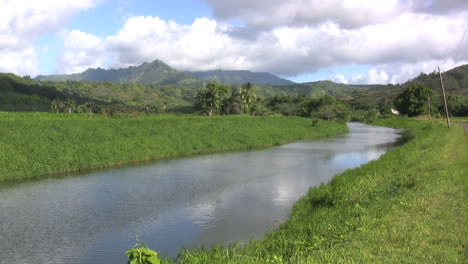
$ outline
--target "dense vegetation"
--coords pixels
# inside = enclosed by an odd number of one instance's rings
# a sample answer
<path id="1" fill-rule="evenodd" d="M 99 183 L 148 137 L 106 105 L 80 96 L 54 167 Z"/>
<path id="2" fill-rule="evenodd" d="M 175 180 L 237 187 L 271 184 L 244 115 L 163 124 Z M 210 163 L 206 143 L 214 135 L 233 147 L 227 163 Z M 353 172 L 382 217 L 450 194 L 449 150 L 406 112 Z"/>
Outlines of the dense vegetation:
<path id="1" fill-rule="evenodd" d="M 0 113 L 0 180 L 19 180 L 42 176 L 49 174 L 77 171 L 85 169 L 106 167 L 132 162 L 235 149 L 244 149 L 276 145 L 294 140 L 332 135 L 346 131 L 346 125 L 330 122 L 321 122 L 312 127 L 310 119 L 278 117 L 255 117 L 242 115 L 218 117 L 159 115 L 143 115 L 132 118 L 107 118 L 101 115 L 90 114 Z"/>
<path id="2" fill-rule="evenodd" d="M 158 112 L 195 113 L 194 104 L 200 101 L 199 93 L 205 91 L 207 83 L 188 77 L 159 61 L 135 67 L 116 70 L 89 70 L 68 81 L 59 82 L 31 80 L 28 76 L 23 78 L 10 74 L 0 74 L 0 111 L 56 111 L 51 101 L 58 100 L 62 101 L 73 100 L 77 106 L 90 102 L 98 107 L 93 108 L 96 113 L 102 109 L 112 105 L 112 110 L 106 109 L 102 112 Z M 389 114 L 391 109 L 403 102 L 398 96 L 415 85 L 426 86 L 431 93 L 419 102 L 418 111 L 402 111 L 407 114 L 411 115 L 427 114 L 427 100 L 431 102 L 431 114 L 437 116 L 443 112 L 443 107 L 438 76 L 435 72 L 428 75 L 422 74 L 413 80 L 401 85 L 351 85 L 339 84 L 329 81 L 287 85 L 250 85 L 255 92 L 255 100 L 250 105 L 249 110 L 242 106 L 241 91 L 243 84 L 230 85 L 229 107 L 219 110 L 219 114 L 249 113 L 259 115 L 267 115 L 280 114 L 288 116 L 312 116 L 310 112 L 305 113 L 301 110 L 305 101 L 324 97 L 330 95 L 336 98 L 341 104 L 334 105 L 333 109 L 342 112 L 344 104 L 350 110 L 352 120 L 371 120 L 380 114 Z M 453 116 L 468 115 L 468 99 L 467 88 L 468 64 L 451 70 L 443 74 L 447 90 L 449 113 Z M 230 76 L 231 71 L 214 71 L 213 78 L 218 79 L 217 75 Z M 327 119 L 332 108 L 322 108 L 321 118 Z M 233 79 L 243 71 L 232 71 Z M 96 82 L 75 81 L 87 78 Z M 208 113 L 198 106 L 200 113 Z M 45 79 L 60 80 L 64 78 L 50 78 Z M 114 81 L 102 81 L 109 78 Z"/>
<path id="3" fill-rule="evenodd" d="M 97 112 L 103 107 L 111 105 L 121 105 L 117 107 L 123 108 L 128 107 L 128 109 L 140 108 L 145 109 L 150 108 L 155 110 L 154 112 L 162 112 L 161 109 L 173 112 L 182 112 L 180 113 L 194 112 L 193 105 L 193 101 L 196 89 L 198 89 L 199 85 L 152 85 L 130 84 L 120 84 L 107 81 L 105 82 L 80 82 L 76 81 L 56 82 L 34 81 L 27 77 L 22 78 L 12 74 L 0 74 L 0 111 L 32 111 L 45 112 L 54 110 L 51 106 L 52 100 L 59 100 L 64 101 L 68 99 L 74 100 L 77 105 L 90 101 L 101 107 L 98 107 Z"/>
<path id="4" fill-rule="evenodd" d="M 0 74 L 0 111 L 36 111 L 45 112 L 49 111 L 51 102 L 54 99 L 59 99 L 64 100 L 69 99 L 81 102 L 88 100 L 88 98 L 83 98 L 71 91 L 68 93 L 57 90 L 54 86 L 45 86 L 33 81 L 29 78 L 22 78 L 12 74 Z"/>
<path id="5" fill-rule="evenodd" d="M 406 114 L 409 116 L 417 116 L 425 114 L 438 110 L 429 105 L 430 98 L 434 96 L 434 92 L 427 87 L 419 83 L 415 83 L 407 88 L 401 93 L 396 97 L 394 104 L 397 110 L 401 113 Z"/>
<path id="6" fill-rule="evenodd" d="M 311 117 L 323 120 L 330 120 L 344 122 L 349 121 L 351 117 L 351 112 L 347 105 L 343 102 L 330 95 L 326 95 L 318 97 L 296 96 L 277 96 L 261 100 L 256 95 L 255 89 L 251 83 L 247 83 L 242 86 L 239 93 L 233 91 L 229 85 L 219 83 L 215 81 L 211 81 L 205 87 L 197 93 L 195 107 L 201 113 L 209 116 L 235 114 L 243 113 L 247 114 L 265 116 L 273 115 Z"/>
<path id="7" fill-rule="evenodd" d="M 468 96 L 468 65 L 464 65 L 452 69 L 448 71 L 443 73 L 444 86 L 448 95 L 453 95 Z M 416 78 L 407 82 L 406 85 L 410 85 L 414 83 L 421 83 L 426 86 L 435 91 L 440 91 L 441 88 L 440 83 L 439 73 L 435 71 L 433 73 L 427 74 L 422 73 Z"/>
<path id="8" fill-rule="evenodd" d="M 325 95 L 331 95 L 340 98 L 346 98 L 351 95 L 355 91 L 366 90 L 367 86 L 349 85 L 343 84 L 330 81 L 318 81 L 312 82 L 288 85 L 279 85 L 275 86 L 267 85 L 260 85 L 258 89 L 260 94 L 265 97 L 277 96 L 298 96 L 302 95 L 312 97 L 319 97 Z"/>
<path id="9" fill-rule="evenodd" d="M 355 91 L 349 98 L 352 106 L 358 109 L 371 108 L 379 108 L 392 107 L 397 96 L 403 92 L 407 88 L 419 84 L 432 90 L 434 93 L 431 97 L 431 103 L 437 112 L 443 113 L 443 100 L 441 94 L 441 88 L 439 72 L 433 72 L 429 74 L 422 73 L 417 77 L 403 84 L 392 85 L 394 84 L 383 85 L 367 86 L 371 89 L 363 89 Z M 449 113 L 454 116 L 466 116 L 468 112 L 468 65 L 463 65 L 442 73 L 448 100 Z"/>
<path id="10" fill-rule="evenodd" d="M 209 249 L 182 250 L 176 260 L 165 259 L 162 263 L 341 263 L 465 263 L 466 259 L 465 253 L 468 234 L 466 223 L 468 216 L 466 191 L 468 168 L 468 140 L 460 126 L 450 130 L 443 128 L 441 124 L 427 121 L 400 118 L 378 120 L 376 124 L 408 129 L 409 134 L 415 137 L 410 142 L 387 153 L 378 160 L 337 176 L 328 184 L 313 188 L 293 206 L 290 220 L 280 225 L 278 229 L 266 234 L 264 239 L 250 242 L 243 246 L 233 245 L 225 247 L 220 246 Z"/>

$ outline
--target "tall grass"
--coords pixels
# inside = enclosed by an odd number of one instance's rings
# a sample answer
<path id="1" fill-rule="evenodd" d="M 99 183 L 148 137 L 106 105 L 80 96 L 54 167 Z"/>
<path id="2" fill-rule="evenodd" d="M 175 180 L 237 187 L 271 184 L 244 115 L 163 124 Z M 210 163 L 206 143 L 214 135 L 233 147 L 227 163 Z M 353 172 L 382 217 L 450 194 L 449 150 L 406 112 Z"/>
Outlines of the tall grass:
<path id="1" fill-rule="evenodd" d="M 216 247 L 211 249 L 182 250 L 176 260 L 167 259 L 163 263 L 421 263 L 466 263 L 466 246 L 468 241 L 467 210 L 468 141 L 463 132 L 462 128 L 458 126 L 450 130 L 444 128 L 442 124 L 411 119 L 388 119 L 375 122 L 375 124 L 410 129 L 415 136 L 412 141 L 385 154 L 379 160 L 371 162 L 359 168 L 347 171 L 337 176 L 328 184 L 313 188 L 293 206 L 290 219 L 273 232 L 266 234 L 263 239 L 251 242 L 243 246 Z"/>
<path id="2" fill-rule="evenodd" d="M 115 118 L 106 118 L 96 115 L 74 114 L 12 113 L 0 113 L 0 180 L 19 180 L 45 176 L 50 174 L 71 172 L 93 168 L 99 168 L 134 162 L 227 150 L 265 147 L 300 139 L 327 136 L 346 131 L 346 125 L 329 122 L 322 122 L 317 126 L 312 126 L 310 119 L 298 118 L 237 116 L 213 117 L 164 115 Z"/>

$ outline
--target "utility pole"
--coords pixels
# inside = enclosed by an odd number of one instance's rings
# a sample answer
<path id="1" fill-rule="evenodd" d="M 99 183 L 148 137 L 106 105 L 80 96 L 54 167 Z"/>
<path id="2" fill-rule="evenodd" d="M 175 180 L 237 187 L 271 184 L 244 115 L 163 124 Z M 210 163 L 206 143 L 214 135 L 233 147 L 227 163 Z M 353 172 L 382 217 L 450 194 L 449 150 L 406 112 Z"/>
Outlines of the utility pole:
<path id="1" fill-rule="evenodd" d="M 439 74 L 440 78 L 441 86 L 442 89 L 444 102 L 445 108 L 446 117 L 448 128 L 450 128 L 450 124 L 448 111 L 447 102 L 446 98 L 444 85 L 443 82 L 442 75 L 440 71 L 440 67 L 438 67 Z"/>

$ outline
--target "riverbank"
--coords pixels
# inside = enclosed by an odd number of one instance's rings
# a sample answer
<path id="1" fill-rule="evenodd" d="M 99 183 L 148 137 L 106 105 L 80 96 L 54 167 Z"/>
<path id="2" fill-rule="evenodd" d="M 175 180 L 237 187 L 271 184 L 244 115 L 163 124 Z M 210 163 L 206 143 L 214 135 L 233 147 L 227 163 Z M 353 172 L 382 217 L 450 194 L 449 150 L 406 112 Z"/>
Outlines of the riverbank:
<path id="1" fill-rule="evenodd" d="M 176 263 L 462 263 L 466 261 L 465 250 L 468 234 L 466 223 L 468 216 L 466 191 L 468 170 L 468 141 L 461 126 L 456 126 L 448 131 L 441 123 L 404 118 L 379 120 L 374 124 L 407 129 L 415 138 L 406 144 L 388 152 L 378 160 L 336 176 L 330 183 L 310 190 L 307 195 L 298 201 L 294 206 L 289 220 L 260 240 L 251 242 L 244 246 L 219 247 L 208 250 L 181 251 Z M 166 260 L 168 264 L 174 261 Z"/>
<path id="2" fill-rule="evenodd" d="M 19 113 L 0 113 L 0 181 L 17 180 L 45 177 L 55 174 L 116 166 L 137 162 L 222 151 L 259 148 L 282 144 L 296 140 L 329 136 L 348 131 L 345 125 L 332 122 L 321 122 L 316 126 L 311 126 L 311 119 L 301 118 L 237 116 L 210 117 L 182 115 L 145 115 L 136 117 L 114 118 L 106 118 L 99 115 L 75 114 Z"/>

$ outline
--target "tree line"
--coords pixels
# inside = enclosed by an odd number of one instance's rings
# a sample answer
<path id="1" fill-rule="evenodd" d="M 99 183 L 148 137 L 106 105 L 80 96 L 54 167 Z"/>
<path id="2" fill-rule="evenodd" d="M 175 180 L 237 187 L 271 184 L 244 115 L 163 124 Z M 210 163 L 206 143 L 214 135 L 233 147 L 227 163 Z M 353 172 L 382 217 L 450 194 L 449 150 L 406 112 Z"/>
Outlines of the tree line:
<path id="1" fill-rule="evenodd" d="M 256 90 L 255 86 L 250 83 L 246 83 L 241 86 L 239 90 L 233 89 L 228 85 L 219 83 L 215 81 L 210 81 L 204 88 L 197 92 L 196 97 L 195 107 L 201 114 L 211 116 L 217 115 L 240 114 L 247 114 L 259 116 L 280 115 L 291 116 L 312 117 L 326 120 L 349 121 L 351 117 L 351 112 L 349 107 L 342 101 L 330 95 L 325 95 L 318 97 L 311 97 L 303 95 L 297 96 L 290 96 L 288 95 L 263 98 L 257 96 Z"/>
<path id="2" fill-rule="evenodd" d="M 227 85 L 212 81 L 196 93 L 195 107 L 200 113 L 208 116 L 219 115 L 237 114 L 266 115 L 276 115 L 310 117 L 325 120 L 332 120 L 345 122 L 351 120 L 368 122 L 378 117 L 392 116 L 392 109 L 396 109 L 402 114 L 410 116 L 429 115 L 438 116 L 444 111 L 441 96 L 432 89 L 420 82 L 412 82 L 404 88 L 398 85 L 387 85 L 400 91 L 394 95 L 387 91 L 383 91 L 379 101 L 365 91 L 354 91 L 351 97 L 341 99 L 327 94 L 321 94 L 316 96 L 296 95 L 278 95 L 264 98 L 257 96 L 256 87 L 250 83 L 243 84 L 238 91 Z M 468 116 L 468 98 L 460 95 L 453 95 L 448 97 L 448 104 L 449 114 L 453 116 Z"/>

